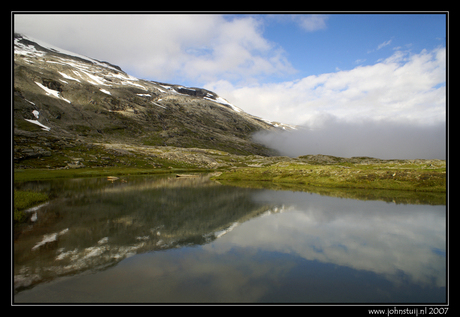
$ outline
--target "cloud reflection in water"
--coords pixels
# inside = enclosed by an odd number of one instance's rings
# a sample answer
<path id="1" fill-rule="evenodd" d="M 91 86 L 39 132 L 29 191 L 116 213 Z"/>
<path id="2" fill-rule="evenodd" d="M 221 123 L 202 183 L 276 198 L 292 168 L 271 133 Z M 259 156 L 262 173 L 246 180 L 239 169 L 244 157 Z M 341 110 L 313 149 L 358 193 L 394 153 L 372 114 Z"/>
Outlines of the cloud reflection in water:
<path id="1" fill-rule="evenodd" d="M 446 225 L 445 206 L 405 205 L 375 201 L 363 201 L 322 196 L 308 193 L 281 191 L 263 191 L 253 198 L 259 202 L 283 203 L 289 206 L 289 212 L 258 218 L 238 227 L 238 233 L 215 242 L 221 251 L 237 246 L 242 247 L 252 247 L 261 249 L 298 255 L 305 259 L 318 261 L 382 274 L 396 284 L 401 273 L 409 276 L 412 282 L 422 285 L 441 287 L 446 286 L 446 267 L 445 263 L 446 241 Z"/>

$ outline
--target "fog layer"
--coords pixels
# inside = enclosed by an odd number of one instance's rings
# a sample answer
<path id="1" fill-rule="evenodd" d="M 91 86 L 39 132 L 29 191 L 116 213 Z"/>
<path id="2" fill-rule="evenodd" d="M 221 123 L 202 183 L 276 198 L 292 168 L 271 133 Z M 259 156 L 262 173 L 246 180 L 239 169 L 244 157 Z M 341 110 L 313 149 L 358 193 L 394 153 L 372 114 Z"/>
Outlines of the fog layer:
<path id="1" fill-rule="evenodd" d="M 366 156 L 384 159 L 446 159 L 446 124 L 443 122 L 430 125 L 423 125 L 412 123 L 395 122 L 387 120 L 363 120 L 359 122 L 350 122 L 342 121 L 332 116 L 319 118 L 315 124 L 306 124 L 293 131 L 275 132 L 259 132 L 253 136 L 255 140 L 271 148 L 278 150 L 280 154 L 295 157 L 310 154 L 323 154 L 343 157 Z"/>

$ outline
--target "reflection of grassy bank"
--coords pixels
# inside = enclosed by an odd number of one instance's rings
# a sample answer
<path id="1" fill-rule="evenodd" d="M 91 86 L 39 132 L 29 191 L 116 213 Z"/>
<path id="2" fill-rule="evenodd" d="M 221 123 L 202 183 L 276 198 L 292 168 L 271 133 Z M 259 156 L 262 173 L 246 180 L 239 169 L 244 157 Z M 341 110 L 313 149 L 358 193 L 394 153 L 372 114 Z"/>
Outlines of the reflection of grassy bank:
<path id="1" fill-rule="evenodd" d="M 430 164 L 413 164 L 415 163 L 390 164 L 386 162 L 371 164 L 356 164 L 348 163 L 322 164 L 288 163 L 284 163 L 263 167 L 251 167 L 234 169 L 226 172 L 216 178 L 217 180 L 240 181 L 263 181 L 286 185 L 289 184 L 333 188 L 385 189 L 390 190 L 405 190 L 421 192 L 446 192 L 446 171 L 445 164 L 437 166 Z"/>
<path id="2" fill-rule="evenodd" d="M 48 200 L 48 195 L 41 193 L 34 192 L 28 191 L 24 191 L 14 190 L 14 211 L 13 216 L 14 224 L 17 224 L 26 221 L 27 218 L 24 210 L 38 204 L 39 203 Z"/>
<path id="3" fill-rule="evenodd" d="M 446 194 L 441 192 L 427 192 L 400 190 L 371 189 L 351 188 L 341 188 L 309 186 L 300 184 L 284 183 L 278 183 L 263 181 L 239 181 L 219 180 L 220 184 L 240 187 L 276 190 L 284 190 L 308 192 L 327 196 L 363 200 L 377 200 L 399 204 L 415 204 L 438 205 L 446 205 Z"/>

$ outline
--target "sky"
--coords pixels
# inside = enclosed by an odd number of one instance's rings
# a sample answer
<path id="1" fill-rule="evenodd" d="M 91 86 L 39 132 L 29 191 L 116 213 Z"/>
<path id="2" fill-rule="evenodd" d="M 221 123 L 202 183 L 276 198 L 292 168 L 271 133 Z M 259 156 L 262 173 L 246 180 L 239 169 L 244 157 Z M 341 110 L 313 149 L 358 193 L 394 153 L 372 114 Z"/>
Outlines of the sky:
<path id="1" fill-rule="evenodd" d="M 445 158 L 446 144 L 446 28 L 446 13 L 379 14 L 375 13 L 342 14 L 336 13 L 313 14 L 307 12 L 291 14 L 159 14 L 14 14 L 14 31 L 26 34 L 61 48 L 120 66 L 127 73 L 138 78 L 209 89 L 250 114 L 274 121 L 301 126 L 298 130 L 290 134 L 276 135 L 258 135 L 260 142 L 268 142 L 288 155 L 307 154 L 325 154 L 347 156 L 379 156 L 383 158 Z M 338 151 L 337 140 L 341 140 L 344 150 Z"/>

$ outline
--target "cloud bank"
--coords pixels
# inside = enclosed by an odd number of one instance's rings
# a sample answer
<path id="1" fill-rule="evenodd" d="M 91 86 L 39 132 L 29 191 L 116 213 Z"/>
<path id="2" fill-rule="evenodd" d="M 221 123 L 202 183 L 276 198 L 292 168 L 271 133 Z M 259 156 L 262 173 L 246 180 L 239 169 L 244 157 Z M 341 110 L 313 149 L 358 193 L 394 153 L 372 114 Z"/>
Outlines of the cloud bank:
<path id="1" fill-rule="evenodd" d="M 384 159 L 446 159 L 446 125 L 442 122 L 431 125 L 423 125 L 412 122 L 397 122 L 389 120 L 375 120 L 369 119 L 358 122 L 348 122 L 333 116 L 317 117 L 316 125 L 306 126 L 295 131 L 281 132 L 265 132 L 257 133 L 253 137 L 256 141 L 278 150 L 280 154 L 295 157 L 308 154 L 323 154 L 343 157 L 366 156 Z"/>
<path id="2" fill-rule="evenodd" d="M 432 124 L 440 121 L 445 122 L 446 112 L 446 50 L 444 46 L 430 51 L 424 50 L 414 55 L 409 51 L 397 51 L 390 57 L 373 65 L 359 66 L 354 69 L 309 76 L 298 80 L 275 83 L 250 85 L 238 87 L 226 80 L 222 80 L 208 84 L 205 88 L 212 90 L 223 96 L 230 102 L 240 107 L 249 113 L 271 120 L 294 124 L 302 124 L 313 121 L 319 115 L 327 114 L 336 116 L 340 119 L 357 120 L 368 118 L 379 120 L 388 119 L 399 122 L 410 121 L 426 124 Z"/>

